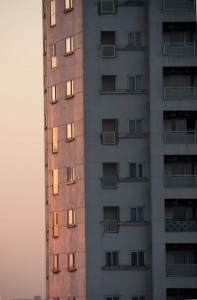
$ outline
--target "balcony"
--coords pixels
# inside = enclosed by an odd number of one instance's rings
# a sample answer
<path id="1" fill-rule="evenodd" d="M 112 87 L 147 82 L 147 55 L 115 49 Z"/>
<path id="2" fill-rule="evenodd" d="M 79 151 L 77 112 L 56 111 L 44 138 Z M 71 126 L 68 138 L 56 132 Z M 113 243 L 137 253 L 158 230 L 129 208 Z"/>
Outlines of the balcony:
<path id="1" fill-rule="evenodd" d="M 181 221 L 171 220 L 167 219 L 165 225 L 166 223 L 166 232 L 196 232 L 197 230 L 197 221 L 195 220 L 189 220 Z"/>
<path id="2" fill-rule="evenodd" d="M 196 53 L 196 43 L 192 42 L 190 43 L 164 43 L 164 55 L 195 55 Z"/>
<path id="3" fill-rule="evenodd" d="M 197 180 L 196 175 L 166 175 L 165 178 L 165 187 L 172 188 L 180 187 L 185 188 L 196 188 L 197 186 Z"/>
<path id="4" fill-rule="evenodd" d="M 195 0 L 163 0 L 163 9 L 166 10 L 193 10 L 194 12 L 195 8 Z"/>
<path id="5" fill-rule="evenodd" d="M 186 276 L 196 277 L 197 275 L 197 265 L 195 264 L 181 264 L 179 265 L 173 264 L 171 265 L 167 265 L 166 268 L 166 275 L 169 276 L 181 276 L 188 277 Z"/>
<path id="6" fill-rule="evenodd" d="M 164 100 L 196 100 L 196 87 L 195 87 L 189 86 L 191 87 L 164 87 Z"/>
<path id="7" fill-rule="evenodd" d="M 197 142 L 196 135 L 196 131 L 165 131 L 164 134 L 164 143 L 169 144 L 195 144 Z"/>

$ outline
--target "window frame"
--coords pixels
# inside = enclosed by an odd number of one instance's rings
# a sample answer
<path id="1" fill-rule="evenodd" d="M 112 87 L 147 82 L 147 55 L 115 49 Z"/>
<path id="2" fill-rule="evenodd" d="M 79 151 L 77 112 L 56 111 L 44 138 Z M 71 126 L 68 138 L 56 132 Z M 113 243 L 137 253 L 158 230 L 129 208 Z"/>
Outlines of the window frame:
<path id="1" fill-rule="evenodd" d="M 51 85 L 51 102 L 52 104 L 57 102 L 57 85 L 53 85 L 52 87 Z"/>
<path id="2" fill-rule="evenodd" d="M 53 212 L 53 238 L 55 238 L 59 237 L 59 229 L 58 216 L 58 212 L 54 211 L 56 212 Z"/>
<path id="3" fill-rule="evenodd" d="M 57 56 L 56 51 L 57 53 L 56 44 L 57 43 L 53 43 L 52 45 L 51 43 L 51 69 L 53 69 L 57 67 Z"/>
<path id="4" fill-rule="evenodd" d="M 68 255 L 68 265 L 67 269 L 68 271 L 72 271 L 76 270 L 75 265 L 75 253 L 73 252 L 69 252 Z"/>
<path id="5" fill-rule="evenodd" d="M 130 219 L 131 223 L 141 223 L 145 222 L 144 219 L 144 207 L 138 206 L 134 206 L 136 207 L 130 207 Z M 132 209 L 134 210 L 135 208 L 135 220 L 132 219 Z M 141 221 L 139 210 L 141 209 L 142 211 L 142 219 Z"/>
<path id="6" fill-rule="evenodd" d="M 59 180 L 58 175 L 59 177 L 58 170 L 59 169 L 53 169 L 52 172 L 52 191 L 53 195 L 58 195 L 59 191 Z"/>
<path id="7" fill-rule="evenodd" d="M 143 48 L 142 38 L 143 32 L 141 31 L 130 31 L 128 32 L 127 33 L 127 47 L 130 48 L 139 49 Z M 136 39 L 137 41 L 136 35 L 139 34 L 140 34 L 140 46 L 136 45 Z M 133 34 L 133 41 L 134 41 L 133 45 L 129 43 L 130 38 L 129 37 L 130 34 Z"/>
<path id="8" fill-rule="evenodd" d="M 69 36 L 71 37 L 67 37 L 65 40 L 65 56 L 68 56 L 74 53 L 74 40 L 73 36 Z"/>
<path id="9" fill-rule="evenodd" d="M 128 132 L 129 136 L 143 136 L 144 134 L 144 119 L 128 119 Z M 138 133 L 138 126 L 137 122 L 141 121 L 139 122 L 141 122 L 141 132 Z M 134 133 L 131 133 L 131 122 L 134 122 Z"/>
<path id="10" fill-rule="evenodd" d="M 141 180 L 139 179 L 143 179 L 145 178 L 144 173 L 144 165 L 143 163 L 139 163 L 131 162 L 133 163 L 129 163 L 129 178 L 132 179 L 137 179 Z M 136 172 L 135 176 L 131 176 L 131 165 L 135 165 L 135 174 Z M 142 170 L 142 176 L 140 176 L 140 167 L 142 167 L 141 172 Z"/>
<path id="11" fill-rule="evenodd" d="M 66 13 L 71 11 L 72 9 L 73 11 L 73 0 L 64 0 L 64 12 Z"/>
<path id="12" fill-rule="evenodd" d="M 56 273 L 60 272 L 59 265 L 59 254 L 53 254 L 53 273 Z"/>
<path id="13" fill-rule="evenodd" d="M 50 3 L 50 27 L 52 27 L 56 25 L 56 0 L 51 0 Z"/>
<path id="14" fill-rule="evenodd" d="M 53 129 L 52 127 L 52 152 L 53 154 L 58 153 L 58 127 L 54 127 Z"/>
<path id="15" fill-rule="evenodd" d="M 66 82 L 66 99 L 70 99 L 70 98 L 74 97 L 74 80 L 69 80 L 67 81 Z"/>
<path id="16" fill-rule="evenodd" d="M 119 265 L 119 251 L 105 251 L 105 267 L 118 267 Z"/>
<path id="17" fill-rule="evenodd" d="M 142 75 L 128 75 L 128 91 L 132 93 L 143 93 L 144 91 L 144 76 Z M 134 88 L 132 90 L 131 86 L 130 81 L 132 77 L 133 81 Z M 140 79 L 140 87 L 141 85 L 140 89 L 138 88 L 138 84 L 137 80 Z"/>
<path id="18" fill-rule="evenodd" d="M 75 173 L 74 166 L 69 166 L 66 168 L 67 176 L 67 181 L 66 183 L 67 185 L 75 183 Z"/>
<path id="19" fill-rule="evenodd" d="M 75 227 L 76 225 L 76 213 L 75 209 L 67 209 L 67 227 Z"/>
<path id="20" fill-rule="evenodd" d="M 70 123 L 67 123 L 66 126 L 66 141 L 70 141 L 74 140 L 74 122 Z M 70 136 L 68 136 L 68 134 L 70 131 Z M 70 130 L 69 128 L 70 126 Z"/>
<path id="21" fill-rule="evenodd" d="M 145 267 L 145 252 L 143 251 L 131 251 L 130 254 L 131 263 L 131 267 Z M 132 258 L 132 254 L 135 254 L 136 256 L 136 264 L 135 264 L 131 261 L 133 260 Z M 143 263 L 140 262 L 140 254 L 143 254 Z"/>

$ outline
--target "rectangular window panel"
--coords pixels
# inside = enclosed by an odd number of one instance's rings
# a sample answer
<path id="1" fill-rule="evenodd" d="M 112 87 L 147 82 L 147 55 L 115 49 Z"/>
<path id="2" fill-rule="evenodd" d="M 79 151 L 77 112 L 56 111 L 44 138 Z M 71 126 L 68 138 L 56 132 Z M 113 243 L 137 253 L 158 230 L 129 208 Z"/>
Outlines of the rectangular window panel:
<path id="1" fill-rule="evenodd" d="M 133 266 L 137 266 L 138 264 L 137 252 L 131 252 L 131 265 Z"/>
<path id="2" fill-rule="evenodd" d="M 140 32 L 129 32 L 128 35 L 128 46 L 131 47 L 142 47 L 142 33 Z"/>
<path id="3" fill-rule="evenodd" d="M 68 11 L 72 9 L 73 7 L 73 0 L 65 0 L 65 10 Z"/>
<path id="4" fill-rule="evenodd" d="M 73 52 L 73 37 L 70 37 L 66 38 L 65 44 L 66 50 L 65 53 L 66 51 L 66 55 L 72 54 Z"/>
<path id="5" fill-rule="evenodd" d="M 108 252 L 106 252 L 105 255 L 106 262 L 106 266 L 118 266 L 118 252 L 114 251 L 110 252 L 112 251 Z"/>
<path id="6" fill-rule="evenodd" d="M 141 207 L 132 207 L 131 210 L 131 222 L 143 222 L 144 220 L 143 212 L 143 208 Z"/>
<path id="7" fill-rule="evenodd" d="M 68 269 L 71 270 L 75 268 L 74 253 L 68 253 Z"/>
<path id="8" fill-rule="evenodd" d="M 52 94 L 51 97 L 51 102 L 54 103 L 57 101 L 57 88 L 55 84 L 53 87 L 52 85 L 51 94 Z"/>
<path id="9" fill-rule="evenodd" d="M 73 183 L 75 179 L 74 172 L 74 167 L 73 166 L 71 167 L 67 167 L 67 182 L 69 183 Z"/>
<path id="10" fill-rule="evenodd" d="M 59 190 L 58 179 L 58 169 L 54 169 L 52 172 L 52 179 L 53 177 L 52 182 L 52 186 L 53 194 L 56 195 L 57 195 Z"/>
<path id="11" fill-rule="evenodd" d="M 55 271 L 59 270 L 59 256 L 60 255 L 56 254 L 54 255 L 53 256 L 53 271 Z"/>
<path id="12" fill-rule="evenodd" d="M 144 176 L 144 175 L 143 172 L 144 174 L 143 168 L 143 164 L 138 164 L 138 178 L 143 178 Z"/>
<path id="13" fill-rule="evenodd" d="M 74 138 L 74 123 L 70 123 L 66 125 L 66 139 L 69 140 Z"/>
<path id="14" fill-rule="evenodd" d="M 133 120 L 129 120 L 129 135 L 143 135 L 143 120 L 141 119 L 131 119 Z"/>
<path id="15" fill-rule="evenodd" d="M 144 266 L 144 252 L 140 251 L 138 252 L 131 252 L 131 264 L 132 266 L 136 266 L 141 267 L 139 266 Z"/>
<path id="16" fill-rule="evenodd" d="M 143 164 L 139 163 L 131 163 L 129 164 L 130 172 L 130 178 L 136 179 L 139 178 L 144 178 L 144 168 Z"/>
<path id="17" fill-rule="evenodd" d="M 130 163 L 130 178 L 136 178 L 137 176 L 137 172 L 136 163 Z"/>
<path id="18" fill-rule="evenodd" d="M 52 44 L 51 55 L 51 68 L 53 68 L 57 67 L 57 63 L 56 48 L 56 44 Z"/>
<path id="19" fill-rule="evenodd" d="M 142 92 L 143 90 L 143 77 L 141 76 L 129 76 L 128 79 L 128 90 L 131 92 Z"/>
<path id="20" fill-rule="evenodd" d="M 66 97 L 68 98 L 73 96 L 74 94 L 74 84 L 73 80 L 70 80 L 66 82 Z"/>
<path id="21" fill-rule="evenodd" d="M 75 210 L 74 209 L 71 209 L 67 210 L 67 225 L 70 226 L 74 226 L 75 224 Z"/>
<path id="22" fill-rule="evenodd" d="M 58 128 L 56 127 L 52 129 L 52 151 L 53 153 L 57 153 L 58 151 Z"/>
<path id="23" fill-rule="evenodd" d="M 53 214 L 53 237 L 58 237 L 59 236 L 59 232 L 58 219 L 58 214 L 59 213 L 55 212 Z"/>
<path id="24" fill-rule="evenodd" d="M 56 0 L 51 0 L 50 5 L 50 25 L 52 26 L 56 25 Z"/>

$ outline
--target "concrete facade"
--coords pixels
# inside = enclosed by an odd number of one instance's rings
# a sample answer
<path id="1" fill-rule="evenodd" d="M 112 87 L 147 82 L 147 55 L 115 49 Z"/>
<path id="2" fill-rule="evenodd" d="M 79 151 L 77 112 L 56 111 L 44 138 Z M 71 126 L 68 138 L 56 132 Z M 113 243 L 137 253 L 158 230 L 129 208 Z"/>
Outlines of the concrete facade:
<path id="1" fill-rule="evenodd" d="M 197 73 L 195 11 L 195 1 L 189 0 L 131 0 L 104 1 L 90 0 L 43 0 L 44 85 L 46 172 L 46 262 L 47 299 L 86 300 L 178 300 L 197 298 L 197 222 L 197 198 L 196 189 L 197 163 L 196 146 L 197 110 L 196 79 Z"/>

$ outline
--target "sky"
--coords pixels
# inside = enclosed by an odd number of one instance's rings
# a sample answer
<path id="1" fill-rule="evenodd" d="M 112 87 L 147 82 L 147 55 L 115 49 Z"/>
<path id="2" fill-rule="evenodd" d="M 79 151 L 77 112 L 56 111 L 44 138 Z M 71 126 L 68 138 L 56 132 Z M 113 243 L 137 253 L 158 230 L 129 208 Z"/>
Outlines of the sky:
<path id="1" fill-rule="evenodd" d="M 0 136 L 1 140 L 0 149 L 1 164 L 0 183 L 0 294 L 2 300 L 25 298 L 31 298 L 35 295 L 45 296 L 45 250 L 44 177 L 44 136 L 43 104 L 42 47 L 42 0 L 0 0 L 0 35 L 1 39 L 0 56 L 0 104 Z"/>

